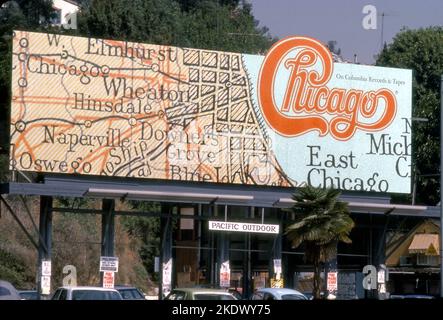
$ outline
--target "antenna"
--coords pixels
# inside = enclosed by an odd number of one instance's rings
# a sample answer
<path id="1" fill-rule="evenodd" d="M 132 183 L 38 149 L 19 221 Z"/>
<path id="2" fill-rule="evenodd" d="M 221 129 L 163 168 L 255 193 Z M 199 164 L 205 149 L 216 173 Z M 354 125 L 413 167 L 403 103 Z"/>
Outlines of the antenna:
<path id="1" fill-rule="evenodd" d="M 382 17 L 381 26 L 381 37 L 380 50 L 384 49 L 383 48 L 383 44 L 384 32 L 384 20 L 385 14 L 386 13 L 382 12 L 381 17 Z"/>
<path id="2" fill-rule="evenodd" d="M 380 51 L 383 50 L 384 42 L 384 18 L 387 17 L 398 16 L 395 14 L 388 14 L 384 12 L 382 12 L 380 16 L 381 16 L 381 34 L 380 47 Z"/>

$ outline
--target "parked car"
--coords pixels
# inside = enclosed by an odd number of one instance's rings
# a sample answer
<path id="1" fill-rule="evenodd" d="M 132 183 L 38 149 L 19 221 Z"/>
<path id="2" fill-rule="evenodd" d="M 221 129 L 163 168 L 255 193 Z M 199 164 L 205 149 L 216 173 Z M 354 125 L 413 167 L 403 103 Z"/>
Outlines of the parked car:
<path id="1" fill-rule="evenodd" d="M 79 286 L 75 287 L 61 287 L 57 289 L 54 293 L 51 298 L 53 300 L 122 300 L 122 297 L 119 292 L 115 289 L 109 289 L 98 287 Z"/>
<path id="2" fill-rule="evenodd" d="M 120 293 L 124 301 L 125 300 L 146 300 L 146 296 L 145 295 L 142 291 L 135 287 L 123 286 L 115 286 L 114 288 Z"/>
<path id="3" fill-rule="evenodd" d="M 35 290 L 19 290 L 18 292 L 22 300 L 38 300 L 38 292 Z"/>
<path id="4" fill-rule="evenodd" d="M 0 280 L 0 300 L 21 300 L 21 298 L 17 290 L 16 289 L 10 282 L 6 281 Z"/>
<path id="5" fill-rule="evenodd" d="M 298 291 L 293 289 L 283 288 L 262 288 L 255 291 L 250 300 L 310 300 L 304 294 Z"/>
<path id="6" fill-rule="evenodd" d="M 165 299 L 166 300 L 237 300 L 232 294 L 223 289 L 198 288 L 180 288 L 176 289 L 173 289 Z"/>
<path id="7" fill-rule="evenodd" d="M 225 290 L 230 293 L 238 300 L 242 300 L 242 295 L 237 289 L 233 288 L 228 288 L 230 289 Z"/>

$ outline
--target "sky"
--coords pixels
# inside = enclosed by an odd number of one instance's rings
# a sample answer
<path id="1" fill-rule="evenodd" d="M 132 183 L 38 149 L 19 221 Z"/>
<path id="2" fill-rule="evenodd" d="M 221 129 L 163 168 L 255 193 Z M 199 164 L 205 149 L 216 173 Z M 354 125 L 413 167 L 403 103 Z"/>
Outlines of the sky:
<path id="1" fill-rule="evenodd" d="M 253 7 L 253 13 L 256 19 L 260 21 L 260 26 L 267 26 L 271 35 L 281 38 L 292 35 L 298 35 L 309 36 L 320 40 L 325 43 L 331 40 L 337 41 L 337 45 L 341 50 L 341 54 L 346 60 L 353 61 L 356 54 L 357 62 L 365 64 L 373 64 L 375 60 L 374 56 L 378 53 L 384 42 L 391 43 L 394 36 L 404 27 L 411 29 L 432 26 L 443 26 L 443 0 L 249 0 Z M 377 14 L 376 29 L 364 29 L 362 22 L 367 14 L 362 12 L 365 5 L 374 5 Z M 384 19 L 381 18 L 384 12 Z"/>

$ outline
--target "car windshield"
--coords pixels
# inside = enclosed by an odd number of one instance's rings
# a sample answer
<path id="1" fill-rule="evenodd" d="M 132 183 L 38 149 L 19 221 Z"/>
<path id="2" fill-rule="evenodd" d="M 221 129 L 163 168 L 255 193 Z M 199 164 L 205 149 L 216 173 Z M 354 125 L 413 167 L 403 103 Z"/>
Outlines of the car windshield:
<path id="1" fill-rule="evenodd" d="M 19 293 L 21 298 L 28 300 L 37 300 L 38 296 L 37 292 L 21 292 Z"/>
<path id="2" fill-rule="evenodd" d="M 222 294 L 206 293 L 200 293 L 198 294 L 194 294 L 194 299 L 197 300 L 235 300 L 234 296 Z"/>
<path id="3" fill-rule="evenodd" d="M 123 299 L 129 299 L 127 300 L 134 299 L 144 299 L 144 296 L 136 289 L 122 289 L 117 291 L 121 292 L 120 293 Z"/>
<path id="4" fill-rule="evenodd" d="M 0 296 L 2 296 L 11 295 L 10 289 L 9 291 L 8 289 L 4 287 L 0 287 Z"/>
<path id="5" fill-rule="evenodd" d="M 72 294 L 72 300 L 121 300 L 121 299 L 120 295 L 116 292 L 109 291 L 91 290 L 74 290 Z"/>
<path id="6" fill-rule="evenodd" d="M 307 299 L 303 296 L 298 294 L 285 294 L 281 296 L 282 300 L 305 300 Z"/>

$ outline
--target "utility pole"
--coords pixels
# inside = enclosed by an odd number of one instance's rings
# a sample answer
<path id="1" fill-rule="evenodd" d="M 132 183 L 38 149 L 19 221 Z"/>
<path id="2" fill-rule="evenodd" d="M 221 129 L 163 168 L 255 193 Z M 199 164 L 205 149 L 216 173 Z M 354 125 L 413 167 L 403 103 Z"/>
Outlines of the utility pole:
<path id="1" fill-rule="evenodd" d="M 384 46 L 383 42 L 384 38 L 384 20 L 385 14 L 384 11 L 381 15 L 382 19 L 381 24 L 381 36 L 380 51 L 383 50 L 383 46 Z"/>
<path id="2" fill-rule="evenodd" d="M 440 297 L 443 298 L 443 194 L 442 190 L 443 182 L 443 173 L 442 175 L 443 167 L 443 75 L 441 75 L 440 100 L 441 98 L 440 115 Z"/>

